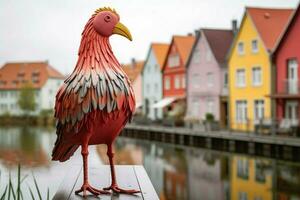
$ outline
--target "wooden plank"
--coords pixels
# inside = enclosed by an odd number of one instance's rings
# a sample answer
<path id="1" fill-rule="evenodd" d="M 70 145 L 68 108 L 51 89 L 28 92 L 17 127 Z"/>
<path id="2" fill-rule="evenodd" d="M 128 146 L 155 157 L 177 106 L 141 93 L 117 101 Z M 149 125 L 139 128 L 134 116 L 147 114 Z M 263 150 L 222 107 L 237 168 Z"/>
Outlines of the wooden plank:
<path id="1" fill-rule="evenodd" d="M 53 198 L 53 200 L 65 200 L 69 199 L 70 196 L 74 189 L 75 184 L 78 182 L 78 179 L 81 173 L 81 169 L 83 168 L 79 165 L 74 165 L 66 175 L 63 181 L 60 185 L 59 187 L 59 191 L 57 192 Z"/>
<path id="2" fill-rule="evenodd" d="M 143 166 L 134 166 L 134 170 L 136 174 L 137 179 L 140 186 L 141 189 L 142 187 L 142 191 L 143 199 L 146 200 L 159 200 L 159 198 L 148 176 Z"/>
<path id="3" fill-rule="evenodd" d="M 144 191 L 140 186 L 135 173 L 134 166 L 126 165 L 115 165 L 116 172 L 117 182 L 119 186 L 124 189 L 134 189 Z M 103 165 L 96 167 L 89 167 L 89 180 L 91 185 L 96 188 L 99 189 L 110 186 L 111 182 L 111 178 L 109 165 Z M 118 194 L 101 195 L 97 198 L 90 194 L 87 199 L 91 199 L 112 200 L 110 199 L 119 200 L 142 200 L 143 198 L 142 193 L 132 195 L 122 194 L 116 195 Z M 80 195 L 75 195 L 75 191 L 81 187 L 83 179 L 81 174 L 74 188 L 70 195 L 69 199 L 74 200 L 81 200 L 84 198 Z M 146 178 L 150 181 L 148 177 Z"/>

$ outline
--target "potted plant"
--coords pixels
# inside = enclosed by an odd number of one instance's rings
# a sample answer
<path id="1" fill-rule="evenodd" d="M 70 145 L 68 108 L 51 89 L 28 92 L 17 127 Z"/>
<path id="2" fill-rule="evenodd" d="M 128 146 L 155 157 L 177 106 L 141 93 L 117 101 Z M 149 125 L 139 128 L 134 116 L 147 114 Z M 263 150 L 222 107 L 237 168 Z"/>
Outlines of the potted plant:
<path id="1" fill-rule="evenodd" d="M 218 128 L 218 124 L 215 120 L 214 115 L 211 113 L 206 113 L 205 117 L 205 121 L 204 122 L 206 130 L 209 131 L 217 130 Z"/>

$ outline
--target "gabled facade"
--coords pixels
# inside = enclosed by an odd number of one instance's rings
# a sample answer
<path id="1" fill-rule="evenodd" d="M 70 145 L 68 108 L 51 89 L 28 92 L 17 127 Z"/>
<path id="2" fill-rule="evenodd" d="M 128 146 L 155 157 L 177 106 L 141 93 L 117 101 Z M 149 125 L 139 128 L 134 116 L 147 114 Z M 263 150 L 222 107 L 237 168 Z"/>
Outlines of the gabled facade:
<path id="1" fill-rule="evenodd" d="M 25 84 L 29 84 L 35 90 L 35 94 L 36 110 L 33 114 L 39 114 L 43 110 L 50 110 L 54 109 L 55 99 L 56 92 L 58 91 L 59 87 L 63 84 L 64 76 L 48 64 L 48 62 L 26 62 L 22 63 L 7 63 L 0 68 L 0 114 L 8 113 L 14 115 L 20 115 L 24 113 L 19 107 L 18 103 L 20 91 Z"/>
<path id="2" fill-rule="evenodd" d="M 229 76 L 229 88 L 230 98 L 229 96 L 230 108 L 230 127 L 234 130 L 253 130 L 255 125 L 259 123 L 262 120 L 270 120 L 272 116 L 270 95 L 271 93 L 272 74 L 270 53 L 274 50 L 275 45 L 283 31 L 291 15 L 292 11 L 291 9 L 279 9 L 257 8 L 246 8 L 244 16 L 238 33 L 235 38 L 232 48 L 228 56 Z"/>
<path id="3" fill-rule="evenodd" d="M 187 36 L 174 36 L 168 50 L 168 53 L 164 63 L 163 70 L 163 97 L 174 97 L 185 98 L 186 92 L 186 81 L 185 76 L 186 70 L 186 66 L 188 59 L 190 53 L 195 40 L 195 37 L 191 35 Z"/>
<path id="4" fill-rule="evenodd" d="M 222 126 L 227 126 L 227 113 L 228 79 L 226 59 L 225 59 L 232 42 L 234 34 L 232 30 L 206 29 L 202 29 L 197 33 L 197 38 L 188 62 L 187 69 L 187 118 L 195 118 L 199 120 L 205 119 L 206 114 L 209 113 L 213 114 L 216 120 L 221 121 Z"/>
<path id="5" fill-rule="evenodd" d="M 278 43 L 275 51 L 273 56 L 274 66 L 276 73 L 276 85 L 275 94 L 271 96 L 275 99 L 276 103 L 276 115 L 277 119 L 281 121 L 284 120 L 288 123 L 293 126 L 299 126 L 300 100 L 300 71 L 299 69 L 300 59 L 300 7 L 299 5 L 298 7 L 286 28 L 285 32 L 282 35 L 281 39 Z"/>
<path id="6" fill-rule="evenodd" d="M 143 84 L 142 88 L 143 94 L 143 113 L 149 118 L 153 120 L 160 119 L 163 117 L 162 108 L 155 108 L 152 106 L 163 98 L 162 81 L 162 69 L 163 65 L 168 49 L 169 45 L 160 43 L 152 43 L 149 49 L 142 73 L 142 80 Z"/>
<path id="7" fill-rule="evenodd" d="M 127 75 L 130 80 L 134 91 L 136 103 L 136 111 L 137 113 L 141 111 L 142 103 L 142 72 L 144 64 L 144 61 L 137 61 L 133 58 L 130 64 L 123 65 L 123 69 Z"/>

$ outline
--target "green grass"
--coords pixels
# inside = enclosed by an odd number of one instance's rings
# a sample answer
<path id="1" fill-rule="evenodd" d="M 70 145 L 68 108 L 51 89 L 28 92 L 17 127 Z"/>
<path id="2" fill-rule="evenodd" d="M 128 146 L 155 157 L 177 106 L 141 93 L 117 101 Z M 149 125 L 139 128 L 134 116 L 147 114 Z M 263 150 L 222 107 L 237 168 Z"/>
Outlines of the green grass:
<path id="1" fill-rule="evenodd" d="M 34 188 L 31 188 L 31 187 L 27 185 L 27 189 L 29 190 L 24 190 L 26 189 L 22 188 L 22 184 L 24 181 L 28 176 L 29 175 L 27 175 L 22 178 L 21 177 L 21 168 L 19 164 L 18 169 L 18 173 L 17 182 L 14 187 L 13 181 L 12 183 L 11 173 L 9 173 L 9 176 L 8 183 L 4 184 L 4 190 L 0 196 L 0 200 L 23 200 L 24 198 L 23 194 L 25 193 L 23 192 L 28 192 L 33 200 L 43 200 L 42 195 L 40 191 L 39 186 L 36 179 L 34 175 L 32 173 L 32 177 L 34 182 Z M 49 200 L 49 187 L 47 191 L 46 197 L 45 199 Z M 3 185 L 1 182 L 1 171 L 0 173 L 0 189 L 2 189 Z"/>

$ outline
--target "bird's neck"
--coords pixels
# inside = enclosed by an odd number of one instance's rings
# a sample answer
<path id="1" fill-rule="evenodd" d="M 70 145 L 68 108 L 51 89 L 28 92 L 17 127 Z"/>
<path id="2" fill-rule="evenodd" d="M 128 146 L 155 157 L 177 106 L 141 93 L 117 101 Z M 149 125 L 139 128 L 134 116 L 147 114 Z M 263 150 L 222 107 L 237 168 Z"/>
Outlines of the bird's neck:
<path id="1" fill-rule="evenodd" d="M 95 69 L 97 68 L 101 70 L 102 69 L 108 68 L 113 69 L 117 69 L 117 70 L 121 69 L 121 66 L 114 55 L 111 46 L 109 42 L 109 38 L 100 36 L 94 29 L 91 29 L 91 30 L 83 32 L 80 46 L 78 54 L 78 61 L 75 68 L 74 72 L 76 71 L 80 71 L 84 70 L 85 71 Z"/>

